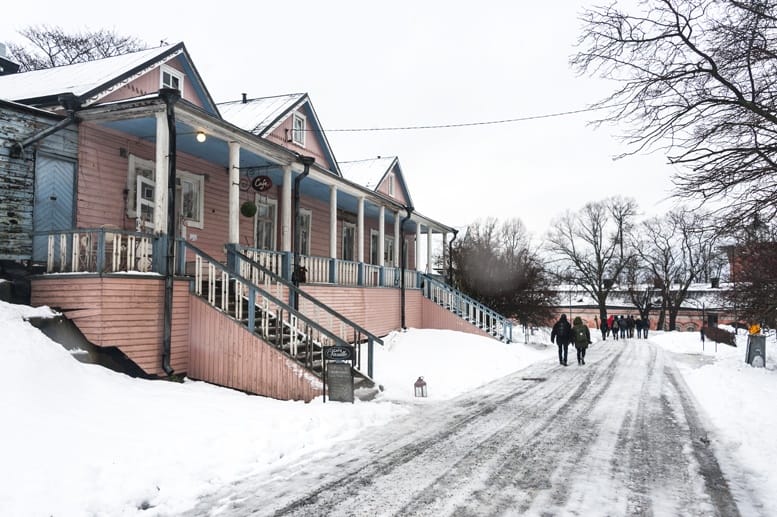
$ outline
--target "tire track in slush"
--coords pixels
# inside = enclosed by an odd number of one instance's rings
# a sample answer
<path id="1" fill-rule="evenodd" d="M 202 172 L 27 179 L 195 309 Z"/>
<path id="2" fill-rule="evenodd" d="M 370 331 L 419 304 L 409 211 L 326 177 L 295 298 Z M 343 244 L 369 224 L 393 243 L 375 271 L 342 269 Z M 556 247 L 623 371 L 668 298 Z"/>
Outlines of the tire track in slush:
<path id="1" fill-rule="evenodd" d="M 570 419 L 569 410 L 578 406 L 572 402 L 596 384 L 598 389 L 590 399 L 591 406 L 607 388 L 608 377 L 599 373 L 607 370 L 583 369 L 575 372 L 581 381 L 573 391 L 561 377 L 551 378 L 552 382 L 545 381 L 518 392 L 513 391 L 516 381 L 532 374 L 525 371 L 497 382 L 510 392 L 496 401 L 489 401 L 489 407 L 495 402 L 503 420 L 495 431 L 494 420 L 478 426 L 461 426 L 457 429 L 459 446 L 443 443 L 439 433 L 424 441 L 424 447 L 399 452 L 402 458 L 419 464 L 416 470 L 423 469 L 423 489 L 411 494 L 394 493 L 397 485 L 389 472 L 395 472 L 393 478 L 407 477 L 405 465 L 409 462 L 393 456 L 388 457 L 386 462 L 366 466 L 355 476 L 345 476 L 309 497 L 279 510 L 275 515 L 304 515 L 312 513 L 331 515 L 356 515 L 365 508 L 364 494 L 352 496 L 355 487 L 347 480 L 357 476 L 359 488 L 368 487 L 381 494 L 381 515 L 444 515 L 446 511 L 461 511 L 470 506 L 460 496 L 471 492 L 472 479 L 485 479 L 483 497 L 476 491 L 469 497 L 477 499 L 476 506 L 487 515 L 493 514 L 489 507 L 515 506 L 514 496 L 503 500 L 494 497 L 494 488 L 513 487 L 517 478 L 522 493 L 531 493 L 526 489 L 538 484 L 543 487 L 549 482 L 538 478 L 537 470 L 516 472 L 515 465 L 536 464 L 538 459 L 526 455 L 541 454 L 543 459 L 562 459 L 561 455 L 542 452 L 552 449 L 557 440 L 548 431 L 567 426 L 555 423 L 560 418 Z M 468 423 L 480 414 L 479 410 L 465 419 Z M 545 363 L 540 370 L 547 377 L 549 367 Z M 375 479 L 375 472 L 380 472 L 385 479 Z M 588 409 L 581 407 L 575 410 L 581 414 Z M 564 371 L 564 367 L 555 367 L 558 372 Z M 515 446 L 516 442 L 523 444 L 518 450 Z M 443 469 L 433 468 L 438 462 Z M 552 471 L 552 463 L 545 468 Z M 492 411 L 488 418 L 495 418 Z M 404 506 L 396 505 L 404 500 Z"/>
<path id="2" fill-rule="evenodd" d="M 334 445 L 329 452 L 329 467 L 304 472 L 305 459 L 285 467 L 299 473 L 284 481 L 252 478 L 203 499 L 189 515 L 249 515 L 406 516 L 587 515 L 593 510 L 598 515 L 740 515 L 713 452 L 695 437 L 704 436 L 703 427 L 680 376 L 664 353 L 648 341 L 601 342 L 592 348 L 587 366 L 566 368 L 543 362 L 489 384 L 469 394 L 435 406 L 421 406 L 414 413 L 349 442 Z"/>

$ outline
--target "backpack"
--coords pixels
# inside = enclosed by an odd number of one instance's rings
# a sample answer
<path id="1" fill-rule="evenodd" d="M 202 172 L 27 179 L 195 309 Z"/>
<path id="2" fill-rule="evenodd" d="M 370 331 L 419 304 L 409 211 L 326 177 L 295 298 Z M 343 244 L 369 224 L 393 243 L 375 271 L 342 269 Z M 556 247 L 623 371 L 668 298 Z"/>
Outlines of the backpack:
<path id="1" fill-rule="evenodd" d="M 573 327 L 574 339 L 574 343 L 577 345 L 587 345 L 589 341 L 588 335 L 586 333 L 586 327 L 580 325 Z"/>

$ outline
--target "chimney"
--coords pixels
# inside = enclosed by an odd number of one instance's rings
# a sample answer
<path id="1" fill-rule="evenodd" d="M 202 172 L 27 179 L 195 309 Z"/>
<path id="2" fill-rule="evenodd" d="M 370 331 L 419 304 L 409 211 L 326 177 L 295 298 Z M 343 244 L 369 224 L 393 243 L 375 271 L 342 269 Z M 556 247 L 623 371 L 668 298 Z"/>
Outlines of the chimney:
<path id="1" fill-rule="evenodd" d="M 245 104 L 247 103 L 247 93 L 242 93 L 242 103 Z"/>

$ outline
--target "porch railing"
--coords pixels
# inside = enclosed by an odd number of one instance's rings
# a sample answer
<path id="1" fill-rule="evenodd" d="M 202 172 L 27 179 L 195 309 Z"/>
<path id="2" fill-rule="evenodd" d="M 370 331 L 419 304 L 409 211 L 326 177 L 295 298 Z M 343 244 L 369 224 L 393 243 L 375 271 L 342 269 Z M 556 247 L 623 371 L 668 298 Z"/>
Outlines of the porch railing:
<path id="1" fill-rule="evenodd" d="M 177 246 L 177 270 L 178 274 L 193 273 L 192 288 L 193 292 L 207 301 L 212 306 L 245 325 L 250 332 L 257 333 L 264 341 L 283 349 L 309 369 L 320 366 L 322 347 L 336 345 L 353 345 L 355 351 L 354 368 L 363 374 L 362 361 L 366 363 L 366 376 L 372 377 L 373 363 L 373 348 L 375 343 L 382 344 L 381 340 L 354 324 L 347 325 L 348 321 L 340 317 L 341 331 L 336 333 L 304 312 L 294 308 L 255 284 L 248 278 L 279 279 L 277 275 L 258 263 L 238 253 L 231 253 L 230 264 L 234 263 L 239 271 L 246 272 L 246 276 L 230 269 L 182 239 Z M 312 303 L 325 307 L 309 297 Z M 329 308 L 331 320 L 335 313 Z M 306 296 L 300 291 L 300 296 Z"/>
<path id="2" fill-rule="evenodd" d="M 149 234 L 115 229 L 100 228 L 94 229 L 61 230 L 53 232 L 35 234 L 36 239 L 45 239 L 46 247 L 46 273 L 112 273 L 126 272 L 161 273 L 160 262 L 153 259 L 162 256 L 162 246 L 159 238 Z"/>
<path id="3" fill-rule="evenodd" d="M 481 303 L 427 274 L 419 274 L 423 283 L 422 291 L 424 296 L 435 303 L 447 309 L 480 329 L 497 338 L 508 343 L 512 342 L 512 322 L 503 316 Z"/>
<path id="4" fill-rule="evenodd" d="M 325 257 L 306 255 L 299 255 L 299 264 L 305 271 L 305 282 L 310 283 L 329 284 L 345 286 L 380 287 L 400 287 L 401 268 L 388 266 L 380 266 L 352 261 Z M 235 244 L 235 249 L 268 270 L 288 281 L 292 281 L 292 272 L 294 264 L 294 253 L 264 250 Z M 405 270 L 405 288 L 418 288 L 417 271 Z"/>
<path id="5" fill-rule="evenodd" d="M 367 375 L 372 377 L 372 352 L 375 344 L 384 345 L 382 340 L 362 327 L 333 309 L 321 302 L 311 295 L 239 251 L 239 247 L 235 245 L 227 245 L 228 258 L 227 262 L 230 269 L 237 272 L 243 277 L 257 281 L 263 285 L 265 290 L 274 290 L 279 293 L 283 290 L 289 294 L 290 306 L 296 305 L 296 310 L 310 319 L 357 348 L 366 344 L 366 350 L 362 351 L 359 357 L 366 357 L 367 367 Z"/>

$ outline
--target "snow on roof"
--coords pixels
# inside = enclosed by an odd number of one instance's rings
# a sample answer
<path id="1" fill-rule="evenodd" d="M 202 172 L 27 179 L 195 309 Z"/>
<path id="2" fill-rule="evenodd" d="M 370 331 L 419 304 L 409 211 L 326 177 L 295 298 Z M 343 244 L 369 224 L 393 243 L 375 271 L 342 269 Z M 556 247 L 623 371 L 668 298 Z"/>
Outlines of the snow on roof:
<path id="1" fill-rule="evenodd" d="M 344 178 L 370 189 L 376 190 L 380 181 L 392 166 L 396 159 L 394 156 L 384 157 L 380 157 L 355 161 L 339 162 L 339 166 Z"/>
<path id="2" fill-rule="evenodd" d="M 54 96 L 65 93 L 71 93 L 80 97 L 117 78 L 135 68 L 153 60 L 157 56 L 170 50 L 170 46 L 165 46 L 92 61 L 40 70 L 0 76 L 0 98 L 10 100 L 20 100 Z"/>
<path id="3" fill-rule="evenodd" d="M 223 119 L 240 128 L 256 135 L 261 135 L 277 121 L 279 117 L 285 113 L 301 99 L 306 94 L 296 93 L 247 100 L 245 103 L 241 100 L 222 103 L 217 105 Z"/>

